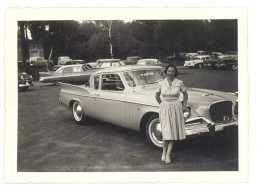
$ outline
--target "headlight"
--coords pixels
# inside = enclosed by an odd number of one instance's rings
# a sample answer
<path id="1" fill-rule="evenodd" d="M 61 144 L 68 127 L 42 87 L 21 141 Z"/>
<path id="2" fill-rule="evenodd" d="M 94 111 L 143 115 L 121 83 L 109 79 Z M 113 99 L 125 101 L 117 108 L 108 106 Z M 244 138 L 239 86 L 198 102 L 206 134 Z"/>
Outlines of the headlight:
<path id="1" fill-rule="evenodd" d="M 184 120 L 187 120 L 190 116 L 191 111 L 190 107 L 187 107 L 187 110 L 183 112 L 184 118 Z"/>

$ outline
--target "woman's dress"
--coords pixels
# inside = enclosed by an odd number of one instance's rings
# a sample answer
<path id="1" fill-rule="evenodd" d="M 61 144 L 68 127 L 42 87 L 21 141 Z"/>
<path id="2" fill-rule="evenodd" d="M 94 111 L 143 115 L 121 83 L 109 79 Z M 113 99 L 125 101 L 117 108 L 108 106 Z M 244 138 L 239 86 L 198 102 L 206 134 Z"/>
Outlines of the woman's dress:
<path id="1" fill-rule="evenodd" d="M 163 81 L 159 82 L 156 92 L 160 92 L 161 94 L 161 99 L 162 101 L 160 105 L 160 110 L 159 115 L 160 121 L 162 128 L 162 132 L 163 140 L 181 140 L 186 138 L 183 113 L 182 104 L 179 100 L 180 92 L 184 92 L 186 90 L 184 85 L 182 81 L 175 78 L 170 86 L 169 82 L 166 77 Z"/>

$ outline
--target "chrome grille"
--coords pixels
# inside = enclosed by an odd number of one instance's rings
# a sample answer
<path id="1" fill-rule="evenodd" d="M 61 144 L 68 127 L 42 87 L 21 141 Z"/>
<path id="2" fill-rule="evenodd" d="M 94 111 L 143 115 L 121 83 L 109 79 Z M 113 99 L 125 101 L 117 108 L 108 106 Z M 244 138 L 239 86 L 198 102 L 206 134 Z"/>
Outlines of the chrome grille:
<path id="1" fill-rule="evenodd" d="M 209 112 L 212 119 L 212 121 L 217 122 L 228 122 L 232 120 L 233 118 L 232 111 L 232 107 L 233 105 L 231 101 L 220 101 L 222 102 L 218 102 L 211 105 L 209 109 Z"/>

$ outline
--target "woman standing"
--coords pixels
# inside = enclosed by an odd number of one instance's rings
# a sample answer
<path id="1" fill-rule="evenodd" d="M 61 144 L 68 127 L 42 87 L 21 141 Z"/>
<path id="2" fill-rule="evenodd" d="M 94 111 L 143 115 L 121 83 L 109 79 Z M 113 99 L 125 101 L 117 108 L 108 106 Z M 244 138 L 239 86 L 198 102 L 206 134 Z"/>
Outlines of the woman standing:
<path id="1" fill-rule="evenodd" d="M 161 160 L 166 163 L 171 163 L 171 153 L 174 143 L 173 141 L 186 139 L 184 120 L 183 112 L 187 110 L 186 106 L 188 98 L 188 94 L 182 81 L 177 79 L 178 71 L 175 65 L 168 65 L 165 69 L 166 78 L 163 81 L 159 82 L 156 92 L 156 99 L 160 106 L 160 110 L 159 115 L 162 128 L 163 144 L 163 151 L 162 155 Z M 180 91 L 183 93 L 183 104 L 179 100 Z"/>

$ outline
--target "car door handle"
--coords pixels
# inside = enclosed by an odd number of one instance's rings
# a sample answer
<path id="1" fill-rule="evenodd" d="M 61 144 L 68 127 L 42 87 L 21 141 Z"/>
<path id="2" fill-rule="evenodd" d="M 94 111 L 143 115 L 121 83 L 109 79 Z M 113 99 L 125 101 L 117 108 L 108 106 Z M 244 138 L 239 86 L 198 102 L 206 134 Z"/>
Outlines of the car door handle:
<path id="1" fill-rule="evenodd" d="M 95 96 L 100 96 L 100 94 L 95 94 Z"/>

